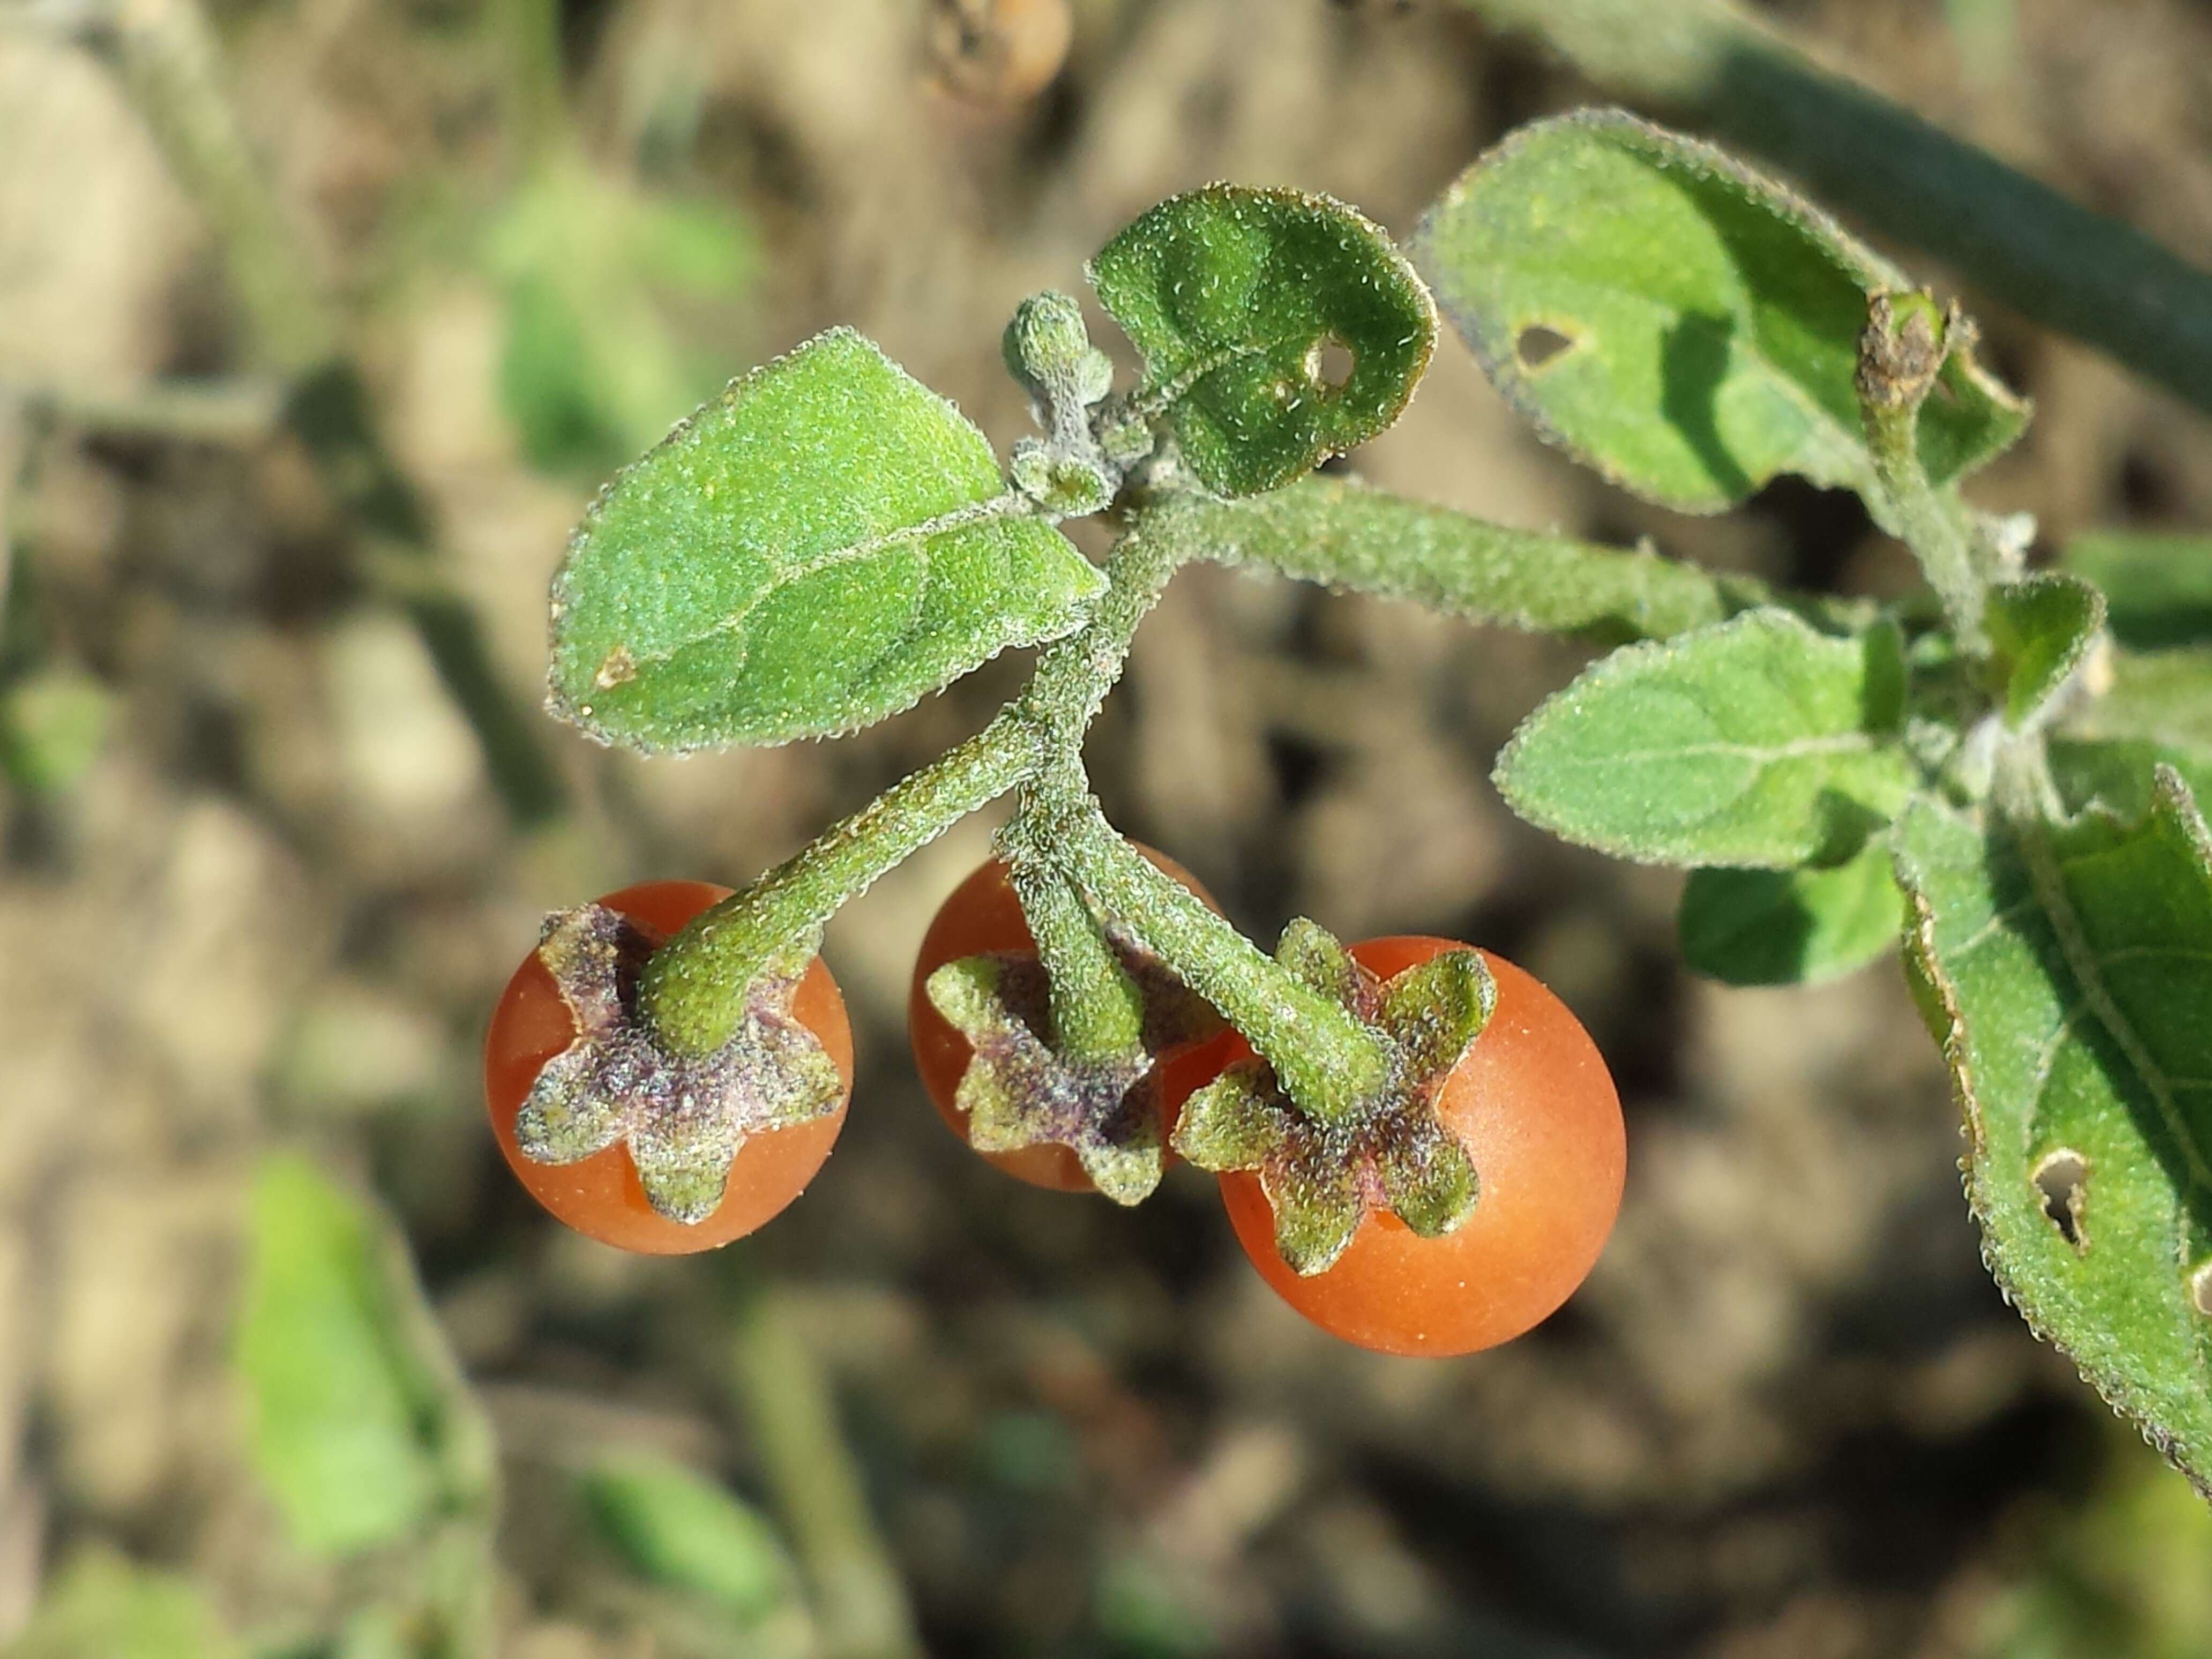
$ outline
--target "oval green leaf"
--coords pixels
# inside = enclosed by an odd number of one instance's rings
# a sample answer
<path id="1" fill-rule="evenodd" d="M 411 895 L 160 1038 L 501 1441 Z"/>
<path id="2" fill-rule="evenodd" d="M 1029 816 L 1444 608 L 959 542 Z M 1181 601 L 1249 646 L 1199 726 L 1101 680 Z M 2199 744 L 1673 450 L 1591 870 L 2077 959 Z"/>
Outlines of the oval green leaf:
<path id="1" fill-rule="evenodd" d="M 2106 605 L 2097 589 L 2080 578 L 2055 573 L 2041 573 L 2017 581 L 1997 585 L 1990 591 L 1987 623 L 2000 674 L 2007 722 L 2017 729 L 2033 725 L 2081 664 L 2104 626 Z"/>
<path id="2" fill-rule="evenodd" d="M 1903 805 L 1912 784 L 1912 769 L 1898 740 L 1905 674 L 1897 633 L 1888 627 L 1844 639 L 1821 635 L 1791 613 L 1767 607 L 1663 641 L 1626 647 L 1600 661 L 1532 713 L 1499 756 L 1494 780 L 1509 804 L 1524 818 L 1568 840 L 1642 862 L 1784 868 L 1835 862 L 1853 854 Z"/>
<path id="3" fill-rule="evenodd" d="M 834 328 L 732 385 L 603 491 L 575 536 L 553 586 L 549 707 L 599 740 L 652 752 L 775 743 L 849 732 L 895 714 L 1007 647 L 1057 637 L 1079 625 L 1103 580 L 1062 536 L 1007 491 L 981 432 L 852 330 Z"/>
<path id="4" fill-rule="evenodd" d="M 1819 983 L 1849 974 L 1878 958 L 1895 945 L 1901 927 L 1899 901 L 1887 842 L 1877 837 L 1840 866 L 1788 871 L 1705 868 L 1691 872 L 1678 914 L 1680 941 L 1686 963 L 1695 970 L 1728 984 L 1746 987 Z"/>
<path id="5" fill-rule="evenodd" d="M 1500 389 L 1551 438 L 1614 483 L 1682 511 L 1719 512 L 1785 471 L 1828 485 L 1874 488 L 1853 376 L 1872 295 L 1911 287 L 1905 277 L 1798 198 L 1715 149 L 1618 112 L 1601 109 L 1537 123 L 1520 131 L 1464 172 L 1425 218 L 1413 242 L 1416 258 L 1455 325 Z M 1921 462 L 1937 484 L 1978 467 L 2010 444 L 2026 424 L 2027 406 L 1962 352 L 1954 351 L 1919 418 Z"/>
<path id="6" fill-rule="evenodd" d="M 303 1160 L 281 1156 L 265 1162 L 254 1184 L 247 1284 L 234 1357 L 251 1406 L 252 1460 L 299 1545 L 311 1551 L 341 1556 L 396 1543 L 427 1524 L 443 1492 L 439 1449 L 432 1436 L 441 1403 L 425 1388 L 426 1367 L 408 1352 L 420 1328 L 406 1318 L 377 1216 Z"/>
<path id="7" fill-rule="evenodd" d="M 1404 409 L 1434 349 L 1435 307 L 1417 274 L 1383 231 L 1351 208 L 1325 197 L 1217 184 L 1161 203 L 1121 231 L 1092 260 L 1087 272 L 1102 303 L 1143 354 L 1146 379 L 1136 404 L 1167 416 L 1191 471 L 1214 493 L 1232 498 L 1273 489 L 1385 430 Z"/>
<path id="8" fill-rule="evenodd" d="M 2199 1486 L 2212 1493 L 2212 847 L 2193 799 L 2175 773 L 2160 770 L 2149 816 L 2132 824 L 2100 812 L 2057 828 L 1989 833 L 1929 800 L 1916 801 L 1898 824 L 1898 870 L 1915 910 L 1907 946 L 1932 1003 L 1966 1125 L 1966 1187 L 1992 1272 L 2033 1329 L 2070 1355 L 2085 1376 Z"/>
<path id="9" fill-rule="evenodd" d="M 634 1571 L 652 1583 L 703 1596 L 745 1624 L 756 1623 L 795 1598 L 791 1565 L 774 1528 L 759 1513 L 720 1486 L 690 1469 L 648 1451 L 610 1453 L 594 1461 L 579 1477 L 580 1493 L 595 1528 Z"/>

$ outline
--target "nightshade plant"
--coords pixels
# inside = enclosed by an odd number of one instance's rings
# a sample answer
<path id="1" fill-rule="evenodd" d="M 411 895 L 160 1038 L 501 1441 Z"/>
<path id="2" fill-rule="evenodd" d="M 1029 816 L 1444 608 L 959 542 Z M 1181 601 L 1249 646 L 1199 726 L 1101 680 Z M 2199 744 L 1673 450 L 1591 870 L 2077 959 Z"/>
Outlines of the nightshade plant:
<path id="1" fill-rule="evenodd" d="M 2104 537 L 2061 571 L 2027 570 L 2033 525 L 1971 506 L 1960 484 L 2020 436 L 2029 410 L 1976 361 L 1974 328 L 1802 201 L 1709 146 L 1602 110 L 1533 125 L 1473 166 L 1424 219 L 1409 259 L 1356 211 L 1321 198 L 1217 185 L 1158 205 L 1106 244 L 1086 274 L 1142 359 L 1138 383 L 1118 392 L 1073 299 L 1048 292 L 1023 303 L 1003 343 L 1042 426 L 1001 471 L 979 432 L 855 333 L 833 329 L 732 386 L 606 489 L 578 532 L 553 590 L 550 707 L 599 739 L 652 753 L 833 735 L 888 717 L 1010 646 L 1040 645 L 1032 680 L 984 729 L 685 927 L 635 968 L 624 1086 L 722 1090 L 704 1146 L 823 1109 L 799 1081 L 758 1087 L 761 1011 L 779 1006 L 839 906 L 967 812 L 1011 792 L 1014 811 L 999 841 L 1046 973 L 947 963 L 929 993 L 975 1048 L 963 1092 L 989 1104 L 999 1136 L 1071 1145 L 1102 1191 L 1133 1203 L 1159 1180 L 1164 1126 L 1142 1103 L 1164 1028 L 1188 1036 L 1194 997 L 1257 1054 L 1189 1099 L 1171 1144 L 1202 1168 L 1264 1171 L 1283 1258 L 1302 1273 L 1325 1271 L 1366 1212 L 1388 1208 L 1419 1235 L 1450 1233 L 1481 1203 L 1481 1175 L 1431 1109 L 1437 1083 L 1481 1032 L 1496 988 L 1476 952 L 1449 951 L 1375 997 L 1333 937 L 1302 921 L 1270 957 L 1137 852 L 1100 815 L 1079 748 L 1140 620 L 1181 564 L 1207 559 L 1616 647 L 1529 715 L 1497 763 L 1504 798 L 1533 823 L 1620 857 L 1687 868 L 1680 936 L 1696 968 L 1741 985 L 1816 981 L 1869 963 L 1895 943 L 1964 1110 L 1966 1186 L 1993 1273 L 2023 1315 L 2201 1486 L 2212 1483 L 2212 852 L 2193 788 L 2212 776 L 2212 567 Z M 1784 472 L 1850 491 L 1917 557 L 1929 592 L 1894 605 L 1782 592 L 1663 558 L 1506 529 L 1312 472 L 1390 425 L 1414 391 L 1437 332 L 1431 291 L 1494 382 L 1551 440 L 1622 488 L 1686 513 L 1721 512 Z M 546 1083 L 525 1111 L 531 1155 L 560 1163 L 607 1146 L 623 1114 Z M 1102 513 L 1120 538 L 1094 566 L 1054 526 Z M 701 1200 L 696 1170 L 647 1194 L 678 1219 Z"/>

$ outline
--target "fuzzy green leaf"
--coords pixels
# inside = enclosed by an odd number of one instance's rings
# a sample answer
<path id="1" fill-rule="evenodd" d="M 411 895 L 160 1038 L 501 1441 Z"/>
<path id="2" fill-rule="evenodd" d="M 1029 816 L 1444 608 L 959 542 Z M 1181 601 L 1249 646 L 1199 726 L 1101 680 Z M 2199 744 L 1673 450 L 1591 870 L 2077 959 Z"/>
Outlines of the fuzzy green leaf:
<path id="1" fill-rule="evenodd" d="M 1692 871 L 1681 900 L 1678 927 L 1684 957 L 1692 969 L 1730 985 L 1759 986 L 1815 983 L 1850 974 L 1894 946 L 1900 927 L 1899 902 L 1887 842 L 1877 837 L 1840 866 L 1786 871 L 1707 868 Z"/>
<path id="2" fill-rule="evenodd" d="M 2104 626 L 2106 606 L 2099 590 L 2076 577 L 2045 573 L 1991 588 L 1989 596 L 1987 625 L 2002 678 L 2007 722 L 2017 729 L 2031 725 L 2078 667 Z"/>
<path id="3" fill-rule="evenodd" d="M 1898 739 L 1905 676 L 1897 633 L 1883 627 L 1850 639 L 1823 636 L 1790 612 L 1764 608 L 1664 642 L 1628 647 L 1600 661 L 1528 716 L 1499 757 L 1494 780 L 1508 802 L 1522 817 L 1568 840 L 1644 862 L 1784 868 L 1847 858 L 1903 805 L 1913 774 Z"/>
<path id="4" fill-rule="evenodd" d="M 2033 1328 L 2070 1354 L 2087 1378 L 2199 1486 L 2212 1491 L 2212 845 L 2188 789 L 2171 771 L 2160 773 L 2151 815 L 2134 824 L 2095 813 L 2063 827 L 1982 833 L 1972 823 L 1925 799 L 1915 802 L 1897 826 L 1898 868 L 1916 913 L 1908 947 L 1932 1002 L 1966 1122 L 1968 1192 L 1993 1273 Z"/>
<path id="5" fill-rule="evenodd" d="M 2079 535 L 2067 544 L 2062 561 L 2064 568 L 2095 584 L 2107 597 L 2111 632 L 2123 644 L 2143 651 L 2212 639 L 2212 536 L 2106 532 Z"/>
<path id="6" fill-rule="evenodd" d="M 389 1545 L 419 1530 L 441 1496 L 438 1452 L 431 1433 L 440 1401 L 424 1386 L 425 1367 L 408 1352 L 416 1337 L 399 1304 L 413 1287 L 396 1285 L 375 1216 L 303 1160 L 279 1157 L 264 1164 L 254 1184 L 249 1263 L 234 1358 L 251 1404 L 253 1461 L 301 1547 L 338 1556 Z"/>
<path id="7" fill-rule="evenodd" d="M 1165 412 L 1191 469 L 1208 489 L 1227 497 L 1273 489 L 1386 429 L 1403 410 L 1434 349 L 1435 307 L 1412 267 L 1382 230 L 1351 208 L 1323 197 L 1217 184 L 1161 203 L 1121 231 L 1092 259 L 1088 274 L 1101 301 L 1144 355 L 1146 378 L 1136 406 Z"/>
<path id="8" fill-rule="evenodd" d="M 1614 111 L 1589 111 L 1525 126 L 1464 173 L 1426 216 L 1414 240 L 1415 256 L 1455 325 L 1502 392 L 1555 441 L 1614 483 L 1681 510 L 1713 513 L 1735 504 L 1781 471 L 1870 492 L 1874 483 L 1853 378 L 1871 295 L 1910 286 L 1904 276 L 1813 208 L 1716 149 Z M 1938 484 L 1972 471 L 2010 445 L 2027 422 L 2027 406 L 1963 353 L 1954 353 L 1920 418 L 1918 447 L 1927 475 Z"/>
<path id="9" fill-rule="evenodd" d="M 1007 493 L 983 434 L 856 332 L 836 328 L 737 382 L 617 479 L 590 510 L 553 585 L 550 707 L 599 739 L 650 751 L 787 741 L 850 731 L 890 715 L 1007 647 L 1060 636 L 1079 624 L 1103 580 L 1059 533 Z"/>
<path id="10" fill-rule="evenodd" d="M 635 1571 L 652 1583 L 702 1596 L 746 1625 L 757 1622 L 795 1599 L 795 1588 L 789 1562 L 775 1531 L 760 1514 L 718 1484 L 676 1462 L 644 1451 L 605 1455 L 579 1476 L 579 1491 L 596 1528 Z"/>
<path id="11" fill-rule="evenodd" d="M 1346 480 L 1316 477 L 1244 501 L 1182 501 L 1158 510 L 1147 523 L 1165 524 L 1202 556 L 1228 564 L 1260 567 L 1327 586 L 1407 600 L 1474 622 L 1573 635 L 1607 645 L 1666 636 L 1723 618 L 1753 600 L 1758 586 L 1745 578 L 1719 575 L 1648 551 L 1608 548 L 1559 536 L 1503 527 L 1448 508 L 1405 499 Z"/>

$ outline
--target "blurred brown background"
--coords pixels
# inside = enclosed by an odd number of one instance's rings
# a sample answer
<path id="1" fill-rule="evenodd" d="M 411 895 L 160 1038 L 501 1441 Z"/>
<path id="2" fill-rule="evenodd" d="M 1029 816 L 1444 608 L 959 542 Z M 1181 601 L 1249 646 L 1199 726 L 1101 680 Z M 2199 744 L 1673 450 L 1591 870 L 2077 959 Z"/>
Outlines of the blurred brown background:
<path id="1" fill-rule="evenodd" d="M 840 743 L 647 763 L 538 723 L 574 805 L 559 823 L 517 833 L 382 568 L 295 437 L 222 246 L 73 3 L 8 0 L 0 26 L 0 504 L 11 556 L 0 647 L 9 774 L 0 814 L 0 1652 L 380 1656 L 459 1650 L 418 1606 L 436 1560 L 408 1545 L 353 1558 L 290 1538 L 252 1450 L 236 1333 L 258 1161 L 288 1147 L 390 1206 L 495 1443 L 507 1496 L 478 1636 L 513 1659 L 855 1651 L 763 1436 L 732 1285 L 763 1281 L 818 1372 L 787 1383 L 834 1418 L 921 1638 L 935 1655 L 2179 1656 L 2212 1651 L 2212 1529 L 2197 1503 L 2000 1304 L 1959 1197 L 1954 1110 L 1892 964 L 1815 991 L 1730 993 L 1685 975 L 1672 943 L 1676 875 L 1608 863 L 1519 826 L 1486 782 L 1496 745 L 1582 659 L 1577 649 L 1197 568 L 1151 618 L 1090 752 L 1110 814 L 1189 865 L 1258 939 L 1306 913 L 1346 937 L 1413 929 L 1476 939 L 1547 977 L 1590 1027 L 1622 1084 L 1632 1157 L 1620 1228 L 1585 1291 L 1533 1337 L 1468 1361 L 1394 1362 L 1336 1346 L 1277 1304 L 1237 1254 L 1207 1179 L 1184 1169 L 1137 1212 L 1013 1185 L 943 1132 L 909 1072 L 902 1018 L 911 954 L 934 904 L 988 846 L 988 814 L 889 877 L 829 933 L 861 1041 L 853 1121 L 816 1186 L 732 1261 L 623 1258 L 544 1219 L 501 1168 L 477 1102 L 482 1024 L 543 910 L 647 875 L 742 882 L 981 721 L 1020 681 L 1018 653 L 886 726 Z M 219 0 L 211 17 L 222 78 L 368 386 L 398 467 L 433 509 L 443 575 L 472 602 L 504 686 L 535 699 L 548 574 L 604 475 L 730 374 L 835 321 L 855 324 L 1007 446 L 1028 422 L 996 349 L 1004 318 L 1160 196 L 1215 178 L 1328 191 L 1400 232 L 1478 150 L 1516 122 L 1596 94 L 1445 1 L 1076 0 L 1020 7 L 898 0 L 580 0 L 553 21 L 527 0 Z M 2076 197 L 2212 261 L 2212 9 L 2181 0 L 1792 0 L 1770 14 L 1832 60 Z M 1376 483 L 1516 524 L 1626 540 L 1796 581 L 1883 592 L 1905 568 L 1850 499 L 1784 483 L 1728 520 L 1677 520 L 1611 492 L 1528 437 L 1449 341 L 1402 425 L 1354 460 Z M 1980 307 L 1999 364 L 2040 412 L 1978 499 L 2037 514 L 2047 540 L 2095 523 L 2212 524 L 2207 427 L 2079 348 Z M 592 1456 L 643 1449 L 692 1468 L 768 1518 L 805 1587 L 744 1619 L 592 1518 L 570 1478 Z M 190 1610 L 139 1648 L 60 1602 L 137 1607 L 152 1589 Z M 173 0 L 122 6 L 158 30 Z"/>

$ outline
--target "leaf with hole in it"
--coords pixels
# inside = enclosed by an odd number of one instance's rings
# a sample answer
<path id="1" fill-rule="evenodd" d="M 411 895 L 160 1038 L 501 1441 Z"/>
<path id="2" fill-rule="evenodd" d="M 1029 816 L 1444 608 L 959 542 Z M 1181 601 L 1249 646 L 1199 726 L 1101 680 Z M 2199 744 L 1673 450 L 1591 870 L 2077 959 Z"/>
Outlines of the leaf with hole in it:
<path id="1" fill-rule="evenodd" d="M 2097 585 L 2108 601 L 2110 629 L 2116 639 L 2130 647 L 2147 651 L 2212 640 L 2212 536 L 2106 531 L 2078 535 L 2067 543 L 2061 562 L 2065 569 Z"/>
<path id="2" fill-rule="evenodd" d="M 1701 868 L 1692 872 L 1684 890 L 1679 916 L 1679 936 L 1685 960 L 1694 970 L 1731 985 L 1751 987 L 1819 983 L 1855 971 L 1894 947 L 1900 931 L 1899 902 L 1887 842 L 1877 836 L 1846 863 L 1832 867 L 1789 870 Z"/>
<path id="3" fill-rule="evenodd" d="M 474 1483 L 489 1478 L 480 1468 L 482 1427 L 457 1385 L 403 1248 L 387 1235 L 382 1217 L 301 1158 L 279 1156 L 265 1160 L 254 1182 L 247 1275 L 233 1358 L 251 1407 L 251 1443 L 255 1466 L 302 1548 L 338 1556 L 392 1545 L 419 1532 L 444 1506 L 472 1501 Z"/>
<path id="4" fill-rule="evenodd" d="M 1905 672 L 1897 630 L 1884 625 L 1852 638 L 1824 635 L 1787 611 L 1764 608 L 1667 641 L 1625 647 L 1600 661 L 1528 717 L 1499 756 L 1494 781 L 1517 814 L 1565 839 L 1639 861 L 1703 866 L 1788 868 L 1845 859 L 1893 817 L 1911 791 L 1913 770 L 1899 741 Z"/>
<path id="5" fill-rule="evenodd" d="M 1404 409 L 1434 349 L 1435 307 L 1413 269 L 1380 228 L 1340 202 L 1293 191 L 1216 185 L 1168 199 L 1124 228 L 1092 259 L 1087 272 L 1102 303 L 1143 354 L 1146 377 L 1136 405 L 1166 414 L 1188 465 L 1207 489 L 1231 498 L 1277 488 L 1386 429 Z"/>
<path id="6" fill-rule="evenodd" d="M 2171 771 L 2160 773 L 2152 813 L 2134 823 L 2094 813 L 2063 826 L 1984 831 L 1929 799 L 1916 799 L 1895 830 L 1899 875 L 1913 907 L 1907 950 L 1943 1042 L 1966 1122 L 1967 1188 L 1992 1272 L 2034 1330 L 2070 1354 L 2086 1377 L 2202 1488 L 2212 1492 L 2212 847 L 2187 787 Z"/>
<path id="7" fill-rule="evenodd" d="M 1415 256 L 1449 316 L 1502 392 L 1555 441 L 1614 483 L 1682 511 L 1715 512 L 1738 502 L 1779 472 L 1869 492 L 1873 478 L 1853 377 L 1873 294 L 1910 287 L 1905 278 L 1815 210 L 1716 149 L 1617 112 L 1600 109 L 1525 126 L 1464 173 L 1426 216 L 1414 240 Z M 1964 354 L 1953 353 L 1919 418 L 1920 459 L 1937 484 L 1971 471 L 2010 445 L 2026 424 L 2027 406 Z"/>
<path id="8" fill-rule="evenodd" d="M 2095 587 L 2076 577 L 2045 573 L 1990 588 L 1986 621 L 2002 684 L 2006 720 L 2015 729 L 2032 725 L 2083 661 L 2104 626 L 2106 610 L 2103 597 Z"/>
<path id="9" fill-rule="evenodd" d="M 737 382 L 616 479 L 589 511 L 554 582 L 549 706 L 597 738 L 651 752 L 777 742 L 852 731 L 898 712 L 1007 647 L 1059 637 L 1081 623 L 1103 580 L 1061 535 L 1006 491 L 988 443 L 974 426 L 852 330 L 833 329 Z"/>
<path id="10" fill-rule="evenodd" d="M 775 1529 L 757 1511 L 719 1485 L 687 1468 L 647 1451 L 605 1454 L 593 1461 L 578 1477 L 578 1490 L 594 1527 L 633 1571 L 652 1583 L 701 1596 L 743 1624 L 755 1624 L 795 1601 L 797 1593 L 791 1565 Z"/>

